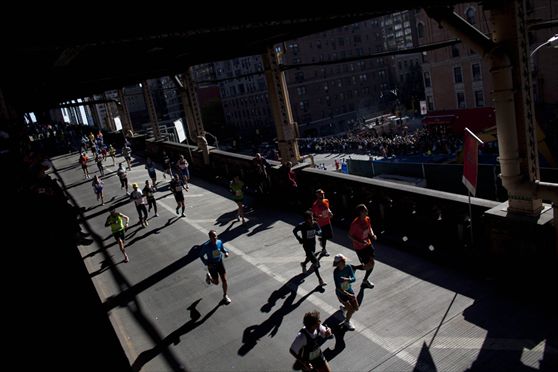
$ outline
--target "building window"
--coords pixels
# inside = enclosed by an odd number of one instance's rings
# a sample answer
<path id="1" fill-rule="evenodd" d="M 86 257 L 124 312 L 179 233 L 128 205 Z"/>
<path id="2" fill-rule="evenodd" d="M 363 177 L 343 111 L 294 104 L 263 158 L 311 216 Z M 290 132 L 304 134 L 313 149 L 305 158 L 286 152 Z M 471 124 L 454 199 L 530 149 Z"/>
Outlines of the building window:
<path id="1" fill-rule="evenodd" d="M 473 25 L 476 23 L 475 18 L 476 12 L 474 8 L 468 8 L 465 13 L 466 18 L 467 22 Z"/>
<path id="2" fill-rule="evenodd" d="M 456 66 L 453 70 L 454 70 L 454 83 L 456 84 L 463 83 L 463 81 L 462 70 L 460 66 Z"/>
<path id="3" fill-rule="evenodd" d="M 457 101 L 457 107 L 461 109 L 462 108 L 466 108 L 466 105 L 464 92 L 458 92 L 456 93 Z"/>
<path id="4" fill-rule="evenodd" d="M 484 107 L 484 95 L 482 90 L 478 90 L 474 92 L 475 97 L 475 101 L 476 107 Z"/>
<path id="5" fill-rule="evenodd" d="M 419 39 L 420 38 L 424 37 L 424 24 L 421 22 L 419 22 L 417 26 L 417 31 Z"/>
<path id="6" fill-rule="evenodd" d="M 295 81 L 299 83 L 304 81 L 304 73 L 300 71 L 298 72 L 296 72 L 295 77 Z"/>
<path id="7" fill-rule="evenodd" d="M 473 81 L 478 81 L 482 80 L 481 67 L 479 63 L 476 63 L 472 64 L 472 71 Z"/>
<path id="8" fill-rule="evenodd" d="M 452 45 L 451 49 L 451 53 L 452 57 L 459 57 L 460 55 L 459 49 L 457 45 Z"/>
<path id="9" fill-rule="evenodd" d="M 430 72 L 426 71 L 425 73 L 424 71 L 424 84 L 426 88 L 432 87 L 431 86 L 431 81 Z"/>
<path id="10" fill-rule="evenodd" d="M 434 111 L 434 107 L 433 98 L 432 96 L 426 96 L 428 111 Z"/>

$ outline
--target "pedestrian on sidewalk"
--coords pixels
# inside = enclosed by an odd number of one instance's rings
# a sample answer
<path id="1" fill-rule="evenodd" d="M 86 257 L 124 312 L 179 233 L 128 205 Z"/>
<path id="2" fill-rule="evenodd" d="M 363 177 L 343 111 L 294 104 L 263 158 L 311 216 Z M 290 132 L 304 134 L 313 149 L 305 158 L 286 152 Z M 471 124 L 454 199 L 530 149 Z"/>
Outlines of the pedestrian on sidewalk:
<path id="1" fill-rule="evenodd" d="M 210 230 L 208 234 L 209 238 L 201 247 L 200 254 L 200 258 L 209 271 L 206 274 L 206 283 L 218 285 L 219 283 L 219 277 L 221 278 L 223 291 L 223 302 L 226 304 L 230 304 L 232 299 L 227 295 L 228 285 L 226 271 L 223 262 L 223 257 L 229 257 L 229 251 L 224 246 L 222 241 L 217 238 L 217 234 L 215 230 Z"/>
<path id="2" fill-rule="evenodd" d="M 109 215 L 106 220 L 105 225 L 106 227 L 110 226 L 113 235 L 118 244 L 121 251 L 124 256 L 124 261 L 125 263 L 129 262 L 129 258 L 125 250 L 125 231 L 128 226 L 129 221 L 129 217 L 123 214 L 116 211 L 114 207 L 109 208 Z"/>
<path id="3" fill-rule="evenodd" d="M 313 219 L 312 211 L 305 211 L 305 220 L 297 225 L 293 230 L 293 233 L 303 248 L 306 254 L 306 257 L 304 261 L 300 263 L 303 273 L 306 273 L 306 265 L 309 261 L 312 262 L 312 266 L 319 281 L 319 286 L 324 286 L 328 283 L 324 282 L 319 272 L 320 265 L 315 253 L 316 245 L 315 236 L 322 234 L 319 226 Z M 297 235 L 300 230 L 301 236 Z"/>
<path id="4" fill-rule="evenodd" d="M 356 211 L 358 215 L 351 224 L 348 235 L 352 242 L 353 247 L 360 261 L 363 265 L 363 268 L 366 272 L 361 285 L 364 288 L 374 288 L 374 284 L 368 280 L 371 274 L 375 264 L 375 251 L 371 240 L 377 240 L 377 237 L 372 230 L 370 218 L 368 216 L 368 209 L 363 203 L 356 206 Z"/>
<path id="5" fill-rule="evenodd" d="M 326 244 L 328 239 L 332 239 L 333 235 L 333 232 L 331 224 L 331 218 L 333 214 L 330 208 L 329 200 L 325 198 L 325 193 L 321 188 L 315 191 L 316 196 L 316 200 L 313 204 L 311 208 L 315 219 L 320 227 L 322 233 L 319 239 L 322 250 L 321 251 L 321 256 L 330 256 L 326 249 Z"/>
<path id="6" fill-rule="evenodd" d="M 355 329 L 350 320 L 355 311 L 359 311 L 359 304 L 351 284 L 356 281 L 354 270 L 358 268 L 358 267 L 351 265 L 347 265 L 347 258 L 341 254 L 337 254 L 334 258 L 333 265 L 335 268 L 333 274 L 336 290 L 337 297 L 341 304 L 340 308 L 343 312 L 345 316 L 345 320 L 340 324 L 349 330 L 353 330 Z"/>
<path id="7" fill-rule="evenodd" d="M 321 338 L 328 338 L 333 334 L 330 328 L 321 324 L 320 315 L 318 311 L 305 313 L 303 320 L 304 327 L 298 333 L 290 348 L 290 352 L 302 367 L 302 371 L 308 371 L 331 372 L 330 367 L 321 349 Z"/>

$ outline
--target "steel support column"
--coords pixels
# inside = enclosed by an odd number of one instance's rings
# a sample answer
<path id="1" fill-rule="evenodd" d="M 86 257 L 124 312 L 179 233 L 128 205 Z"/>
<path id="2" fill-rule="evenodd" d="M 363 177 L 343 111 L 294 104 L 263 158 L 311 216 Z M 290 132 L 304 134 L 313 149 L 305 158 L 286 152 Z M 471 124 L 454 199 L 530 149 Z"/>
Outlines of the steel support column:
<path id="1" fill-rule="evenodd" d="M 118 95 L 119 103 L 116 104 L 120 118 L 121 117 L 124 133 L 129 133 L 129 130 L 133 132 L 133 128 L 130 115 L 127 106 L 124 93 L 123 88 L 118 89 Z"/>
<path id="2" fill-rule="evenodd" d="M 528 61 L 524 4 L 522 0 L 513 1 L 496 3 L 491 12 L 494 32 L 491 40 L 448 8 L 427 9 L 427 13 L 444 27 L 450 30 L 467 45 L 483 56 L 489 65 L 494 87 L 493 97 L 496 110 L 496 119 L 502 182 L 509 195 L 509 211 L 536 216 L 542 209 L 542 200 L 535 195 L 534 183 L 539 177 L 538 158 L 531 84 L 528 66 Z"/>
<path id="3" fill-rule="evenodd" d="M 112 115 L 112 111 L 105 92 L 102 96 L 105 101 L 105 106 L 106 118 L 105 123 L 108 129 L 112 131 L 116 131 L 116 128 L 113 116 Z"/>
<path id="4" fill-rule="evenodd" d="M 92 101 L 96 101 L 94 97 L 89 97 L 88 99 L 89 103 L 91 106 L 91 112 L 93 121 L 93 125 L 99 128 L 100 129 L 102 129 L 102 125 L 97 108 L 97 104 L 92 103 Z"/>
<path id="5" fill-rule="evenodd" d="M 186 73 L 179 76 L 179 87 L 184 109 L 189 137 L 194 141 L 202 152 L 205 164 L 209 164 L 209 149 L 205 131 L 195 85 L 192 76 L 192 72 L 191 68 L 188 68 Z"/>
<path id="6" fill-rule="evenodd" d="M 150 92 L 148 82 L 149 81 L 145 80 L 142 82 L 142 86 L 144 97 L 145 102 L 153 131 L 153 135 L 156 140 L 160 139 L 160 133 L 157 115 L 153 99 Z"/>
<path id="7" fill-rule="evenodd" d="M 278 143 L 278 148 L 283 164 L 290 160 L 294 164 L 300 162 L 300 155 L 297 141 L 298 133 L 297 123 L 293 119 L 287 87 L 284 73 L 279 68 L 279 62 L 274 49 L 270 46 L 262 56 L 269 95 L 269 99 L 276 128 Z"/>
<path id="8" fill-rule="evenodd" d="M 509 204 L 509 211 L 533 215 L 537 215 L 543 208 L 541 199 L 536 196 L 532 187 L 525 187 L 526 182 L 531 185 L 540 178 L 539 171 L 537 142 L 531 78 L 529 68 L 529 58 L 525 12 L 525 2 L 520 0 L 505 2 L 491 10 L 491 16 L 494 27 L 493 38 L 494 42 L 505 50 L 511 62 L 511 74 L 513 86 L 510 87 L 513 98 L 515 113 L 515 120 L 511 123 L 501 123 L 504 125 L 498 127 L 498 137 L 505 131 L 515 131 L 517 139 L 517 153 L 510 158 L 500 157 L 500 162 L 512 162 L 519 166 L 519 179 L 513 179 L 512 182 L 521 186 L 508 188 Z M 507 146 L 499 140 L 499 146 Z M 503 182 L 506 175 L 502 174 Z M 495 92 L 495 96 L 501 92 Z M 505 97 L 509 94 L 504 92 Z M 498 109 L 495 114 L 498 116 Z M 510 175 L 515 178 L 514 174 Z"/>

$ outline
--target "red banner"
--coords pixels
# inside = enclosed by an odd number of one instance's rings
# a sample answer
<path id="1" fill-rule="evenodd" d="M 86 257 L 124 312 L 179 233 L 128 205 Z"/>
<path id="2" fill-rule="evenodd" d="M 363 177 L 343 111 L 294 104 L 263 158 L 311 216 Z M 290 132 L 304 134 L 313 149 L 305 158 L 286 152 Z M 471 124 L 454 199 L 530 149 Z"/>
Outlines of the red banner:
<path id="1" fill-rule="evenodd" d="M 478 143 L 484 143 L 467 128 L 465 128 L 464 143 L 464 159 L 463 176 L 462 181 L 469 191 L 473 196 L 476 194 L 477 181 L 478 159 Z"/>

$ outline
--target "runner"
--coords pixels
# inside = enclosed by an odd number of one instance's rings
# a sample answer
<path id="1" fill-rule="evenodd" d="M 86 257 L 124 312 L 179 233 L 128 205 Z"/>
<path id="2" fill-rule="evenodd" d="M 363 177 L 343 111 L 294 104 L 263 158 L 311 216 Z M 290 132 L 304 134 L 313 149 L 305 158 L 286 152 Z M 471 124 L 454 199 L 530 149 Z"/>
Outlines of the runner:
<path id="1" fill-rule="evenodd" d="M 374 262 L 375 251 L 372 245 L 372 240 L 376 240 L 377 238 L 372 229 L 367 207 L 363 203 L 356 206 L 356 210 L 359 216 L 355 218 L 351 224 L 348 236 L 351 240 L 355 251 L 366 272 L 361 286 L 364 288 L 374 288 L 374 284 L 368 280 L 374 267 L 375 261 Z"/>
<path id="2" fill-rule="evenodd" d="M 328 283 L 324 282 L 318 270 L 320 266 L 318 259 L 316 258 L 315 251 L 316 243 L 315 236 L 322 234 L 318 224 L 313 219 L 313 215 L 311 211 L 305 211 L 305 221 L 301 222 L 293 229 L 293 233 L 299 242 L 303 247 L 306 254 L 305 261 L 300 263 L 302 267 L 302 272 L 306 274 L 306 265 L 308 261 L 312 262 L 312 266 L 314 269 L 315 273 L 319 280 L 319 286 L 324 286 Z M 300 230 L 301 236 L 297 235 Z"/>
<path id="3" fill-rule="evenodd" d="M 183 190 L 188 191 L 184 185 L 184 184 L 177 173 L 175 173 L 173 178 L 170 183 L 170 188 L 174 195 L 176 202 L 177 202 L 176 213 L 178 216 L 180 207 L 182 207 L 182 212 L 181 217 L 185 217 L 185 204 Z"/>
<path id="4" fill-rule="evenodd" d="M 333 232 L 331 224 L 331 218 L 333 214 L 330 209 L 329 200 L 324 198 L 325 194 L 322 189 L 318 189 L 315 193 L 317 198 L 312 207 L 312 211 L 315 219 L 320 227 L 322 234 L 319 239 L 322 248 L 321 255 L 324 256 L 330 256 L 326 249 L 326 243 L 328 239 L 332 239 L 333 235 Z"/>
<path id="5" fill-rule="evenodd" d="M 116 211 L 114 207 L 109 208 L 110 213 L 106 220 L 105 225 L 106 227 L 110 226 L 112 233 L 118 244 L 121 251 L 124 256 L 124 261 L 125 263 L 129 262 L 129 258 L 125 251 L 125 231 L 128 226 L 129 217 Z"/>
<path id="6" fill-rule="evenodd" d="M 357 267 L 346 264 L 347 258 L 341 254 L 337 254 L 334 258 L 333 265 L 335 268 L 333 273 L 336 290 L 336 294 L 341 304 L 341 309 L 345 315 L 345 319 L 342 324 L 349 330 L 353 330 L 355 329 L 353 325 L 350 321 L 352 316 L 359 308 L 358 300 L 350 284 L 356 282 L 354 271 Z"/>
<path id="7" fill-rule="evenodd" d="M 321 324 L 320 315 L 318 311 L 305 313 L 303 320 L 304 327 L 298 333 L 290 348 L 290 352 L 301 365 L 304 371 L 312 371 L 327 372 L 331 371 L 330 367 L 322 352 L 320 338 L 329 338 L 332 334 L 331 329 Z"/>
<path id="8" fill-rule="evenodd" d="M 224 246 L 222 241 L 217 239 L 217 234 L 215 230 L 210 230 L 208 234 L 209 238 L 201 247 L 200 254 L 200 258 L 207 267 L 208 271 L 206 274 L 206 283 L 219 285 L 219 276 L 222 280 L 223 296 L 223 302 L 226 304 L 230 304 L 232 299 L 227 295 L 228 285 L 226 271 L 223 262 L 223 255 L 228 258 L 229 252 Z"/>
<path id="9" fill-rule="evenodd" d="M 230 183 L 230 188 L 233 193 L 233 199 L 237 204 L 238 208 L 237 215 L 237 221 L 242 220 L 242 224 L 246 223 L 245 222 L 244 213 L 244 192 L 243 194 L 244 186 L 244 182 L 240 179 L 239 175 L 235 175 Z"/>

